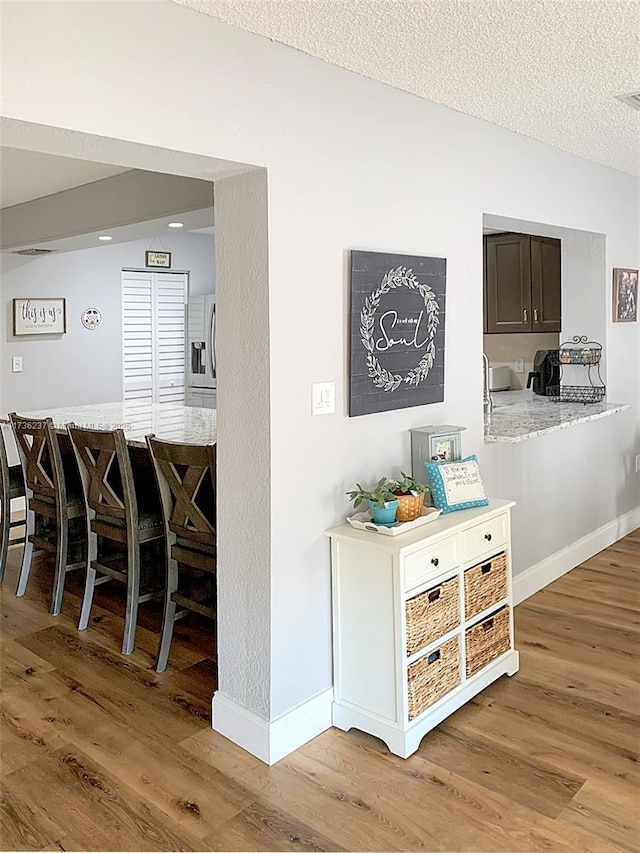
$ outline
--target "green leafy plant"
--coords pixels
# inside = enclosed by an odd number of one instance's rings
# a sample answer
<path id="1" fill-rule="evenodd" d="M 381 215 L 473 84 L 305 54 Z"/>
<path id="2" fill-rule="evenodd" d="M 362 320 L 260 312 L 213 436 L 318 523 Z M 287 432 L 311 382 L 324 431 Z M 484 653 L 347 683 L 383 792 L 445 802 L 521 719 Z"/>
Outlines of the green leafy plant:
<path id="1" fill-rule="evenodd" d="M 371 504 L 383 509 L 386 502 L 395 500 L 396 498 L 391 488 L 395 484 L 382 477 L 378 482 L 374 490 L 369 491 L 365 490 L 359 483 L 356 483 L 357 489 L 346 493 L 356 508 L 366 499 Z"/>
<path id="2" fill-rule="evenodd" d="M 412 477 L 401 471 L 401 479 L 388 483 L 389 487 L 396 496 L 400 495 L 415 494 L 419 495 L 430 491 L 429 486 L 417 481 Z"/>

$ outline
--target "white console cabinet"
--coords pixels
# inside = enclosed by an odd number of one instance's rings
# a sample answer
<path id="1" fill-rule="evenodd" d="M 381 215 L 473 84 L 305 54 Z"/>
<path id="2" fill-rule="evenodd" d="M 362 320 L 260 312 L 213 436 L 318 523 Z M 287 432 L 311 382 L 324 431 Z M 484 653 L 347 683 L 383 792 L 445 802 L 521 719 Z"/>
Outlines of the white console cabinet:
<path id="1" fill-rule="evenodd" d="M 334 683 L 333 725 L 346 731 L 354 727 L 381 738 L 394 754 L 406 758 L 417 750 L 424 735 L 497 678 L 518 671 L 518 652 L 514 650 L 511 568 L 510 512 L 513 502 L 492 499 L 488 506 L 443 515 L 433 522 L 393 537 L 357 530 L 346 524 L 330 531 L 332 560 Z"/>

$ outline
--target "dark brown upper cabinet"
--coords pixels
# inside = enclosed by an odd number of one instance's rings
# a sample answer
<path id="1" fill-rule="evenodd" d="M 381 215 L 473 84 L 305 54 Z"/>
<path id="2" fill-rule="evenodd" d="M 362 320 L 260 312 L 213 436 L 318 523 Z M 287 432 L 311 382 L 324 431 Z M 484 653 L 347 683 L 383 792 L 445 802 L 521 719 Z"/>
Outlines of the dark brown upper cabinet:
<path id="1" fill-rule="evenodd" d="M 484 237 L 484 333 L 561 332 L 561 265 L 560 240 L 551 238 L 510 233 L 504 234 L 488 235 Z"/>

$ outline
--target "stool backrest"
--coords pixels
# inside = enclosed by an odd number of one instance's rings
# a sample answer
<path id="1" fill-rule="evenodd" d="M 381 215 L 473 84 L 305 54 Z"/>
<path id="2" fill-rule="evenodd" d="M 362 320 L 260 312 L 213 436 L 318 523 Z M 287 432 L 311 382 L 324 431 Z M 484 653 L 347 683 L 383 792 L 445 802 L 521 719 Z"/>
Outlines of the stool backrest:
<path id="1" fill-rule="evenodd" d="M 79 464 L 86 504 L 97 516 L 132 524 L 137 528 L 137 509 L 132 469 L 124 433 L 121 429 L 111 431 L 79 428 L 69 423 L 68 433 L 76 453 Z"/>
<path id="2" fill-rule="evenodd" d="M 153 462 L 162 501 L 163 518 L 166 528 L 180 540 L 186 540 L 195 545 L 199 544 L 209 548 L 215 546 L 216 538 L 215 475 L 215 447 L 211 445 L 188 445 L 160 440 L 151 435 L 146 439 Z"/>
<path id="3" fill-rule="evenodd" d="M 4 424 L 0 424 L 0 501 L 8 506 L 9 500 L 9 469 L 8 458 L 5 443 L 5 433 Z"/>
<path id="4" fill-rule="evenodd" d="M 25 418 L 11 412 L 10 418 L 24 473 L 26 488 L 38 497 L 58 501 L 62 507 L 66 504 L 66 489 L 63 465 L 59 446 L 51 418 L 39 419 Z"/>

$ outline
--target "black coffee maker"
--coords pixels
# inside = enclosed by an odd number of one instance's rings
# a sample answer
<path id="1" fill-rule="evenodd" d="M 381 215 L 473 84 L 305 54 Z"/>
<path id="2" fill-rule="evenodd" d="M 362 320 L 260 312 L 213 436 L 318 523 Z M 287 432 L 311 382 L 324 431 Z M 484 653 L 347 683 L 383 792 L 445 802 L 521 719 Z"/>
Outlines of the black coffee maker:
<path id="1" fill-rule="evenodd" d="M 534 370 L 529 373 L 526 388 L 532 388 L 534 394 L 544 396 L 557 396 L 559 393 L 560 375 L 559 360 L 559 349 L 553 349 L 551 350 L 540 350 L 536 352 L 533 365 Z"/>

